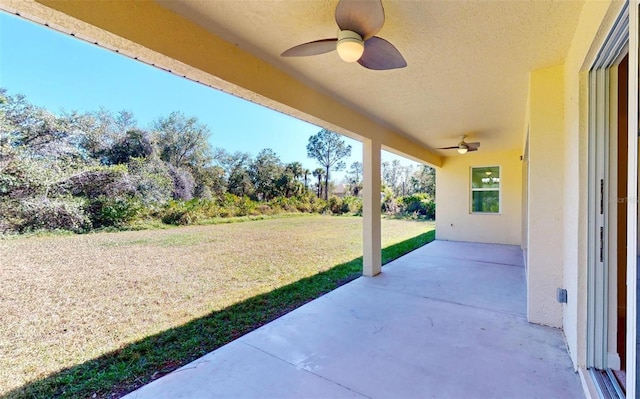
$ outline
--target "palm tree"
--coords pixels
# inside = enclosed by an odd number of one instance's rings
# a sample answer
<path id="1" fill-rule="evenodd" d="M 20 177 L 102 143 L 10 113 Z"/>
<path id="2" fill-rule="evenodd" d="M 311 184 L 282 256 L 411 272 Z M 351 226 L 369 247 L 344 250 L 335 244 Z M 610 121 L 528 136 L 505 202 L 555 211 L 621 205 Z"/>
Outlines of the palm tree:
<path id="1" fill-rule="evenodd" d="M 312 172 L 308 169 L 304 169 L 303 174 L 304 178 L 304 182 L 305 194 L 305 196 L 308 190 L 308 175 Z"/>
<path id="2" fill-rule="evenodd" d="M 321 198 L 322 190 L 322 178 L 323 178 L 325 174 L 325 170 L 322 168 L 317 168 L 312 172 L 313 176 L 317 178 L 318 179 L 317 190 L 317 194 L 318 198 Z"/>
<path id="3" fill-rule="evenodd" d="M 290 171 L 292 175 L 293 175 L 295 179 L 302 177 L 304 170 L 301 163 L 296 161 L 297 162 L 292 162 L 286 165 L 286 170 Z"/>

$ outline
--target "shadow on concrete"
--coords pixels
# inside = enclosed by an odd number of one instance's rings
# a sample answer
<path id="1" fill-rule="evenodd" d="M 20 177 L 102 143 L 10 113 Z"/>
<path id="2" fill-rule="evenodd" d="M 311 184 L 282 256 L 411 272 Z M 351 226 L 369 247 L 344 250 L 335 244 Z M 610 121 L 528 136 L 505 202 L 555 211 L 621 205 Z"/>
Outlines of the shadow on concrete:
<path id="1" fill-rule="evenodd" d="M 3 398 L 115 398 L 120 397 L 224 345 L 261 326 L 342 285 L 361 276 L 362 268 L 362 256 L 313 276 L 305 278 L 267 293 L 256 296 L 221 310 L 193 320 L 185 324 L 148 337 L 96 358 L 60 371 L 9 392 Z M 436 235 L 434 230 L 382 249 L 382 264 L 387 263 L 434 240 Z"/>

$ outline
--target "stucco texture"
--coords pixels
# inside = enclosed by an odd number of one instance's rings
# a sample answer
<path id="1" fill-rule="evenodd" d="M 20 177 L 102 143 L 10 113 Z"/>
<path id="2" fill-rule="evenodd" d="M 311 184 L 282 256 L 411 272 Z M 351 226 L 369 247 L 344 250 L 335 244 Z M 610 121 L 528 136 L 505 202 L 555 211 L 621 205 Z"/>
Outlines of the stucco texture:
<path id="1" fill-rule="evenodd" d="M 564 177 L 562 172 L 564 141 L 557 139 L 564 134 L 564 70 L 561 66 L 532 71 L 530 86 L 529 155 L 528 206 L 528 232 L 527 257 L 528 317 L 529 321 L 556 327 L 562 327 L 562 307 L 555 299 L 555 289 L 562 286 L 562 267 L 564 232 L 562 228 L 563 216 Z"/>
<path id="2" fill-rule="evenodd" d="M 443 168 L 437 169 L 436 180 L 437 205 L 436 212 L 437 224 L 436 231 L 437 239 L 442 240 L 477 242 L 517 245 L 521 245 L 522 169 L 520 158 L 521 153 L 517 150 L 502 152 L 482 153 L 482 147 L 476 152 L 446 158 Z M 470 179 L 470 167 L 500 166 L 501 182 L 501 212 L 497 214 L 471 214 L 470 209 L 471 194 Z"/>

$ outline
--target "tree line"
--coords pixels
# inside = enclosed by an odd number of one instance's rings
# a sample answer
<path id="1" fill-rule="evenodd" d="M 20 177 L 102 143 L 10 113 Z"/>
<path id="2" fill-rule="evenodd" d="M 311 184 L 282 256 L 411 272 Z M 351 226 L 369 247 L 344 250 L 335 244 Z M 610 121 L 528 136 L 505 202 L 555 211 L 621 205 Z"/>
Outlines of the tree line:
<path id="1" fill-rule="evenodd" d="M 399 160 L 395 160 L 382 162 L 382 183 L 385 196 L 397 198 L 403 197 L 408 195 L 425 194 L 435 201 L 435 169 L 426 165 L 421 165 L 417 167 L 402 165 Z M 345 182 L 353 195 L 359 195 L 362 188 L 363 166 L 361 162 L 353 162 L 347 171 Z"/>
<path id="2" fill-rule="evenodd" d="M 345 169 L 344 160 L 352 151 L 337 134 L 324 129 L 309 139 L 306 154 L 321 166 L 314 170 L 305 169 L 300 162 L 284 163 L 272 149 L 264 149 L 255 156 L 241 152 L 232 153 L 210 145 L 211 131 L 195 117 L 189 117 L 179 112 L 159 117 L 146 129 L 139 126 L 133 114 L 126 111 L 114 112 L 104 109 L 91 112 L 63 112 L 58 115 L 30 103 L 23 95 L 9 95 L 5 89 L 0 89 L 0 232 L 19 232 L 61 229 L 79 232 L 104 227 L 126 225 L 135 220 L 159 219 L 166 223 L 187 224 L 214 217 L 239 216 L 288 212 L 312 212 L 357 213 L 361 208 L 358 198 L 362 172 L 348 173 L 351 199 L 331 199 L 330 194 L 330 172 Z"/>

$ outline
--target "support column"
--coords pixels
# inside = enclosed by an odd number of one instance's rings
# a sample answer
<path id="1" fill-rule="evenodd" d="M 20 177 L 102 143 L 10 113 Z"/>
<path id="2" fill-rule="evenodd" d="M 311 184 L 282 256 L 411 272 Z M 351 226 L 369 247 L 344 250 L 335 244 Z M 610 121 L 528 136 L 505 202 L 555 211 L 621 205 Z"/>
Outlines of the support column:
<path id="1" fill-rule="evenodd" d="M 556 288 L 568 288 L 569 303 L 576 303 L 580 297 L 578 292 L 573 291 L 569 285 L 565 286 L 563 275 L 564 243 L 567 238 L 563 228 L 564 224 L 563 201 L 567 192 L 564 180 L 565 156 L 564 140 L 559 140 L 565 133 L 564 126 L 564 66 L 561 65 L 532 71 L 530 75 L 530 105 L 528 155 L 528 210 L 527 277 L 527 317 L 529 322 L 562 328 L 564 306 L 556 301 Z M 574 205 L 578 203 L 577 192 L 571 193 Z"/>
<path id="2" fill-rule="evenodd" d="M 376 141 L 366 140 L 363 143 L 363 228 L 364 232 L 363 249 L 363 275 L 371 277 L 381 273 L 381 160 L 381 143 Z"/>

